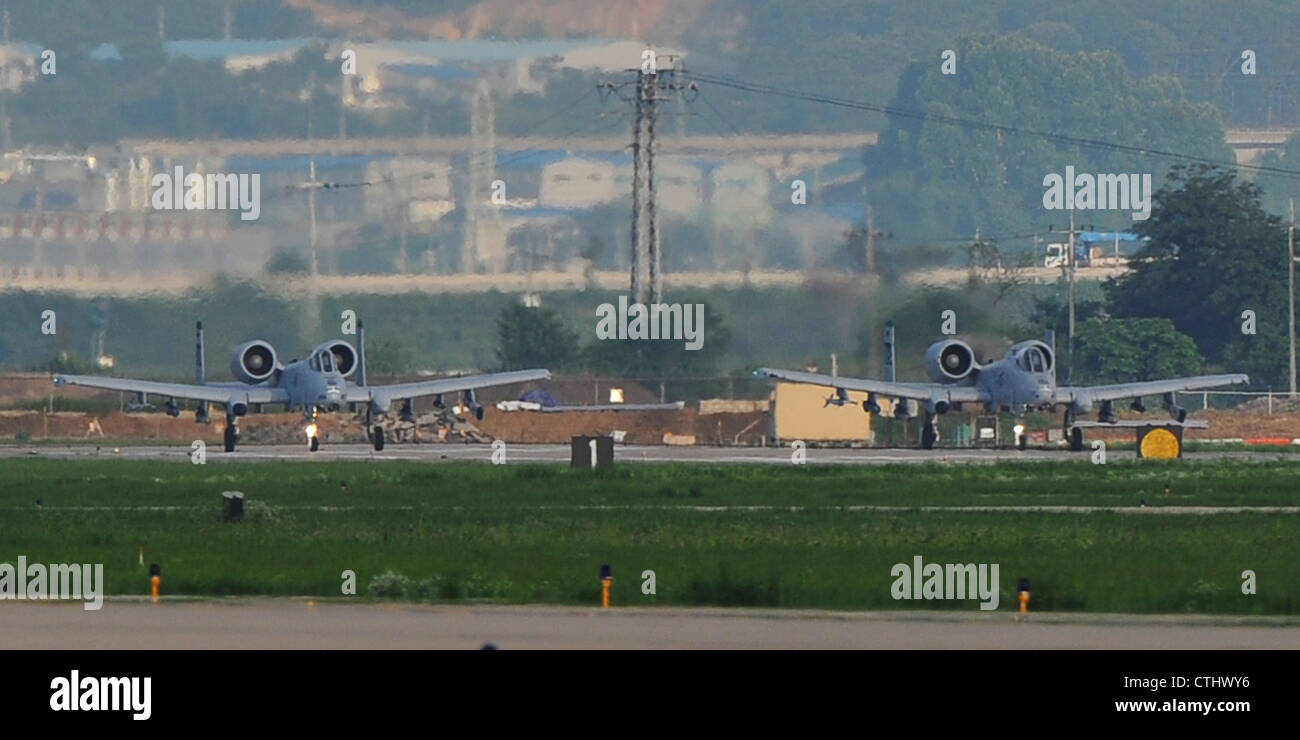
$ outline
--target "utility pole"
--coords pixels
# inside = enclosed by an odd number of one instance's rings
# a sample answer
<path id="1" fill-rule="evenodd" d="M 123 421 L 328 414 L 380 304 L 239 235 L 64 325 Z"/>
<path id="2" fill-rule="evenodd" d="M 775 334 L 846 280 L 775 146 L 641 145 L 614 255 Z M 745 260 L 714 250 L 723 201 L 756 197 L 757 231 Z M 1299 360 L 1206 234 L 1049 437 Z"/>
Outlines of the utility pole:
<path id="1" fill-rule="evenodd" d="M 652 48 L 643 50 L 640 68 L 625 70 L 636 74 L 632 95 L 621 98 L 633 104 L 634 118 L 632 150 L 633 159 L 630 288 L 635 301 L 641 303 L 662 303 L 662 265 L 657 224 L 654 158 L 659 103 L 679 98 L 682 91 L 697 89 L 695 83 L 683 84 L 678 79 L 679 73 L 685 74 L 684 66 L 673 66 L 678 61 L 672 56 L 658 57 Z M 613 90 L 628 84 L 617 85 L 603 81 L 599 86 L 602 90 Z"/>
<path id="2" fill-rule="evenodd" d="M 495 111 L 490 88 L 486 80 L 480 80 L 471 99 L 470 116 L 471 149 L 468 155 L 467 191 L 464 226 L 462 232 L 461 271 L 466 272 L 503 273 L 507 269 L 506 232 L 502 221 L 500 205 L 492 201 L 492 188 L 496 180 L 495 159 Z"/>
<path id="3" fill-rule="evenodd" d="M 1073 356 L 1076 325 L 1075 292 L 1076 267 L 1075 244 L 1075 228 L 1073 214 L 1071 210 L 1069 228 L 1067 253 L 1068 277 L 1068 355 L 1070 359 L 1070 365 L 1067 374 L 1067 384 L 1071 380 L 1073 364 Z"/>
<path id="4" fill-rule="evenodd" d="M 316 192 L 327 185 L 317 179 L 314 157 L 309 157 L 309 180 L 296 183 L 298 189 L 308 191 L 308 201 L 310 268 L 308 283 L 308 296 L 307 305 L 301 316 L 301 329 L 303 338 L 310 340 L 320 329 L 320 305 L 318 297 L 318 278 L 319 270 L 316 207 Z M 309 82 L 309 97 L 307 103 L 307 129 L 308 151 L 313 151 L 312 143 L 314 136 L 313 117 L 314 109 L 312 100 L 316 87 L 316 77 L 312 72 Z"/>
<path id="5" fill-rule="evenodd" d="M 866 212 L 866 230 L 864 262 L 864 266 L 867 279 L 868 289 L 874 289 L 879 277 L 876 268 L 876 259 L 875 238 L 885 236 L 884 232 L 874 229 L 873 208 L 868 203 L 865 208 Z"/>
<path id="6" fill-rule="evenodd" d="M 1295 219 L 1294 198 L 1290 198 L 1289 203 L 1288 258 L 1289 288 L 1288 292 L 1289 302 L 1289 367 L 1290 397 L 1295 398 L 1297 390 L 1296 333 L 1295 289 L 1295 251 L 1294 247 Z"/>
<path id="7" fill-rule="evenodd" d="M 43 270 L 44 264 L 42 243 L 42 236 L 44 228 L 43 217 L 43 191 L 45 170 L 42 163 L 37 178 L 35 190 L 35 207 L 33 223 L 33 272 L 35 277 L 39 277 Z"/>
<path id="8" fill-rule="evenodd" d="M 875 229 L 872 207 L 868 202 L 865 206 L 864 273 L 864 299 L 866 303 L 867 329 L 869 336 L 878 336 L 882 313 L 880 309 L 880 291 L 881 281 L 877 272 L 876 239 L 888 236 L 885 232 Z M 867 355 L 864 359 L 869 363 L 874 352 L 869 342 L 866 348 Z"/>
<path id="9" fill-rule="evenodd" d="M 303 316 L 303 331 L 305 337 L 310 338 L 319 328 L 318 275 L 319 271 L 316 205 L 317 190 L 328 186 L 317 179 L 314 157 L 309 159 L 309 179 L 295 184 L 299 190 L 307 190 L 308 202 L 310 267 L 308 286 L 308 304 Z"/>
<path id="10" fill-rule="evenodd" d="M 1075 244 L 1076 230 L 1073 213 L 1071 210 L 1068 230 L 1065 261 L 1062 265 L 1067 281 L 1067 304 L 1068 316 L 1067 339 L 1067 352 L 1070 359 L 1070 366 L 1066 376 L 1066 382 L 1069 382 L 1072 374 L 1074 342 L 1076 327 L 1076 268 L 1077 264 Z M 1055 229 L 1049 226 L 1049 232 L 1058 233 Z"/>
<path id="11" fill-rule="evenodd" d="M 303 185 L 309 189 L 308 196 L 310 261 L 310 273 L 314 292 L 319 271 L 316 208 L 316 194 L 321 185 L 317 180 L 313 156 L 309 161 L 309 181 Z"/>

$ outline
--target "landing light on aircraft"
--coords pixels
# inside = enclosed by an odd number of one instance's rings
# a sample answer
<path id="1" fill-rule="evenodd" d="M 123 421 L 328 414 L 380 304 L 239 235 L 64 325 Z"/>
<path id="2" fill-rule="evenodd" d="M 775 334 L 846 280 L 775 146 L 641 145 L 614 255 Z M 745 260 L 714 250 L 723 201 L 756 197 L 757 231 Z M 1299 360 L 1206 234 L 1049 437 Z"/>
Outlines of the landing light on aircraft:
<path id="1" fill-rule="evenodd" d="M 315 437 L 317 434 L 318 426 L 314 423 L 308 425 L 305 429 L 306 434 L 308 438 Z"/>
<path id="2" fill-rule="evenodd" d="M 1025 427 L 1020 424 L 1016 424 L 1013 428 L 1014 433 L 1018 437 L 1023 434 Z"/>

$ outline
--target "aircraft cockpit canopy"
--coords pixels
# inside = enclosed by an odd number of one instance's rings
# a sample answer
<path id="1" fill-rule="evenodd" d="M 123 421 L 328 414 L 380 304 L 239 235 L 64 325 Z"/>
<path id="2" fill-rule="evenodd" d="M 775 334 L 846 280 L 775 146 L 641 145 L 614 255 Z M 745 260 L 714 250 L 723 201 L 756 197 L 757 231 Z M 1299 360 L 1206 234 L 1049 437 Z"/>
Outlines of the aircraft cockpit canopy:
<path id="1" fill-rule="evenodd" d="M 1024 371 L 1037 373 L 1048 372 L 1050 369 L 1050 363 L 1040 348 L 1036 346 L 1030 346 L 1021 351 L 1016 364 Z"/>
<path id="2" fill-rule="evenodd" d="M 335 366 L 333 354 L 326 348 L 315 353 L 309 361 L 309 365 L 312 370 L 328 373 L 335 373 Z"/>

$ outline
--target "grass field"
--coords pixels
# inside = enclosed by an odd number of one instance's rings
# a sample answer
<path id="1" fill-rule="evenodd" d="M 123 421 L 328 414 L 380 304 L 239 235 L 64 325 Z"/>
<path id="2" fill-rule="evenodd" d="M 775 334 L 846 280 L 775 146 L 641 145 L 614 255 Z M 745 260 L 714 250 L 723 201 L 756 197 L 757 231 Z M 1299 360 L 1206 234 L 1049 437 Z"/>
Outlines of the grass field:
<path id="1" fill-rule="evenodd" d="M 1153 515 L 1110 512 L 1071 514 L 1013 511 L 881 511 L 854 507 L 1087 505 L 1098 506 L 1300 506 L 1300 469 L 1287 462 L 1008 463 L 988 465 L 825 466 L 629 465 L 594 473 L 553 466 L 393 463 L 229 463 L 203 466 L 119 460 L 80 462 L 14 458 L 0 472 L 0 562 L 101 562 L 110 595 L 147 593 L 147 563 L 162 564 L 165 594 L 340 596 L 343 570 L 357 573 L 358 597 L 440 601 L 487 600 L 514 603 L 597 604 L 600 564 L 614 567 L 614 604 L 726 605 L 856 609 L 978 609 L 975 601 L 894 601 L 890 568 L 920 555 L 928 563 L 999 563 L 1001 610 L 1014 609 L 1017 578 L 1032 579 L 1034 609 L 1146 613 L 1299 614 L 1300 514 Z M 243 522 L 222 522 L 221 491 L 242 490 L 249 501 Z M 1242 570 L 1256 572 L 1257 594 L 1242 594 Z M 642 594 L 641 573 L 655 572 L 656 595 Z"/>

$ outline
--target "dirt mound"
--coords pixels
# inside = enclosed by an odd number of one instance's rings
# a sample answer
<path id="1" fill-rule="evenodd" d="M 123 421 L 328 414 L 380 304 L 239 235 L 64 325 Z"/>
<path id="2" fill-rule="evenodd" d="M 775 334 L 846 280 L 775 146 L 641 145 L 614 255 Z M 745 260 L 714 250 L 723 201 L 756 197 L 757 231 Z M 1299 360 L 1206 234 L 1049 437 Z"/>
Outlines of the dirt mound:
<path id="1" fill-rule="evenodd" d="M 1186 429 L 1183 437 L 1188 440 L 1205 439 L 1284 437 L 1291 439 L 1300 438 L 1300 411 L 1280 412 L 1280 406 L 1275 398 L 1273 415 L 1264 411 L 1244 410 L 1240 407 L 1231 410 L 1199 409 L 1189 409 L 1189 420 L 1196 419 L 1208 421 L 1209 429 Z M 1107 429 L 1100 427 L 1086 430 L 1087 438 L 1112 439 L 1133 441 L 1135 433 L 1132 429 Z M 1168 413 L 1152 411 L 1145 414 L 1127 414 L 1122 417 L 1126 420 L 1148 420 L 1154 425 L 1166 424 L 1169 420 Z"/>

